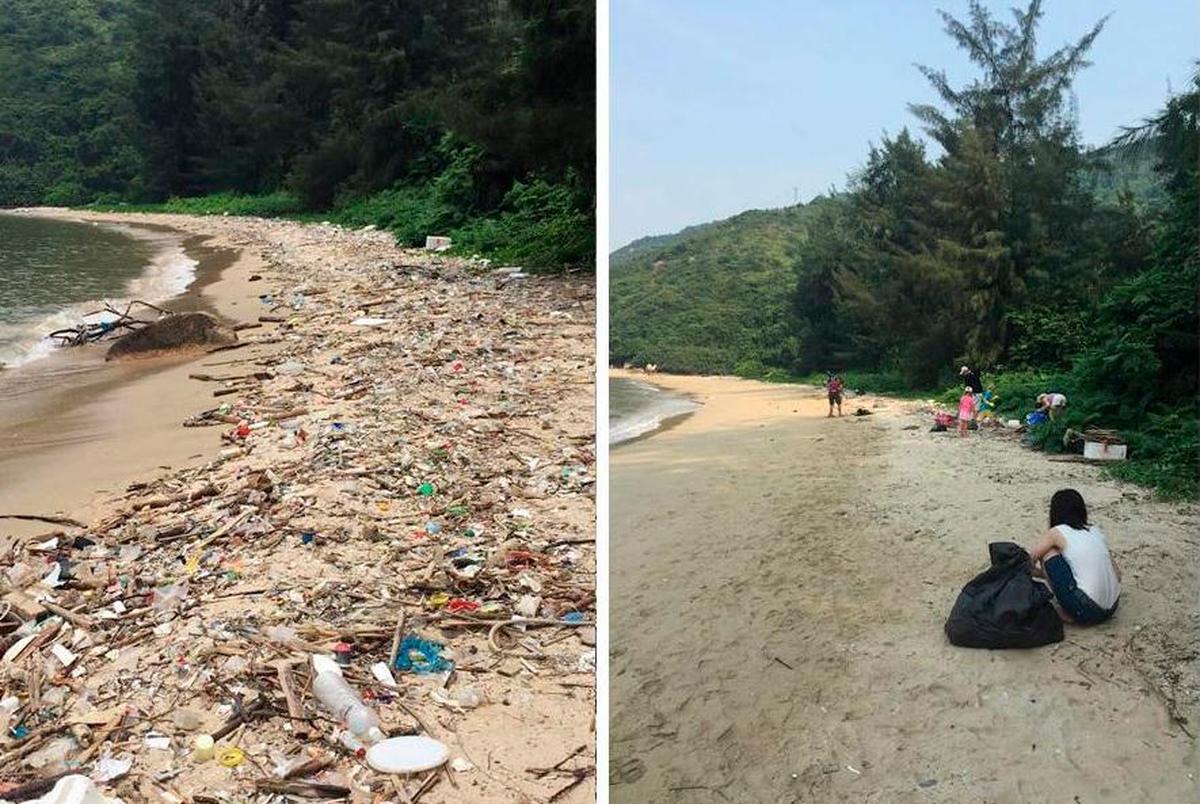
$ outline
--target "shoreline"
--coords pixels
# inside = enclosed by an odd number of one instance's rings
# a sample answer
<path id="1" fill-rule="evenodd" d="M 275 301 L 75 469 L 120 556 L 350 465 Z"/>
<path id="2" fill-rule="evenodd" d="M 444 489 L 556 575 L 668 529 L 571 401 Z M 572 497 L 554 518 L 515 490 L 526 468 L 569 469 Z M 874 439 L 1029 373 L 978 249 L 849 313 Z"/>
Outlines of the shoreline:
<path id="1" fill-rule="evenodd" d="M 127 279 L 120 289 L 100 297 L 64 302 L 56 309 L 43 313 L 41 318 L 25 321 L 27 336 L 17 344 L 19 351 L 24 343 L 24 354 L 0 368 L 0 377 L 46 359 L 60 351 L 44 337 L 46 332 L 64 326 L 73 326 L 87 312 L 95 311 L 107 302 L 117 308 L 135 299 L 166 307 L 195 296 L 206 282 L 220 277 L 203 277 L 202 266 L 192 252 L 204 250 L 194 237 L 175 228 L 160 225 L 129 222 L 90 221 L 66 214 L 54 214 L 32 208 L 0 210 L 3 218 L 50 221 L 82 231 L 100 230 L 146 248 L 147 254 L 138 274 Z"/>
<path id="2" fill-rule="evenodd" d="M 1200 515 L 1195 505 L 1154 501 L 1150 492 L 1105 478 L 1098 466 L 1048 462 L 1004 432 L 932 433 L 923 403 L 866 394 L 853 400 L 873 415 L 826 418 L 827 404 L 821 389 L 721 377 L 655 375 L 654 382 L 703 398 L 704 406 L 675 429 L 611 452 L 610 514 L 612 766 L 614 804 L 666 799 L 679 787 L 710 791 L 713 800 L 919 801 L 1071 799 L 1182 800 L 1193 791 L 1200 758 L 1190 725 L 1200 716 L 1200 672 L 1194 650 Z M 1045 507 L 1054 489 L 1079 488 L 1124 572 L 1121 613 L 1095 629 L 1067 626 L 1064 642 L 1028 651 L 973 651 L 948 645 L 942 626 L 962 586 L 987 565 L 987 542 L 1010 540 L 1026 545 L 1045 529 Z"/>
<path id="3" fill-rule="evenodd" d="M 178 424 L 205 404 L 202 386 L 179 382 L 202 361 L 204 355 L 181 353 L 105 362 L 108 343 L 59 349 L 0 373 L 0 513 L 47 514 L 86 519 L 96 510 L 97 496 L 111 492 L 213 453 L 211 441 L 199 432 L 180 431 Z M 243 302 L 245 279 L 258 263 L 235 249 L 210 243 L 211 237 L 149 222 L 125 221 L 110 227 L 125 232 L 138 230 L 172 236 L 187 257 L 195 261 L 192 279 L 184 290 L 158 303 L 174 312 L 205 311 L 236 325 L 239 302 Z M 0 542 L 45 530 L 43 525 L 0 520 Z M 69 211 L 26 210 L 25 216 L 88 223 Z"/>
<path id="4" fill-rule="evenodd" d="M 646 374 L 626 369 L 609 368 L 607 380 L 622 379 L 646 384 L 684 399 L 696 406 L 694 409 L 665 416 L 649 429 L 616 442 L 610 442 L 610 449 L 615 449 L 642 441 L 662 432 L 666 432 L 678 426 L 702 407 L 703 403 L 692 394 L 685 392 L 678 392 L 663 384 L 656 383 L 652 378 L 660 375 L 654 374 Z"/>

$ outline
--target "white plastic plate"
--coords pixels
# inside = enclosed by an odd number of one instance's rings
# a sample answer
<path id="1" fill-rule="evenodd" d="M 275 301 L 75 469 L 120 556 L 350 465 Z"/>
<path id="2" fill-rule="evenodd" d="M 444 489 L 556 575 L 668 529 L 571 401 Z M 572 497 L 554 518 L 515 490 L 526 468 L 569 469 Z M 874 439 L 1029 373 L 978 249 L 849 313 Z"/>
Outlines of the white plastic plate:
<path id="1" fill-rule="evenodd" d="M 437 768 L 446 762 L 449 756 L 449 751 L 446 745 L 430 738 L 418 736 L 402 736 L 383 740 L 371 746 L 367 751 L 366 758 L 369 765 L 378 772 L 397 774 L 409 774 Z"/>

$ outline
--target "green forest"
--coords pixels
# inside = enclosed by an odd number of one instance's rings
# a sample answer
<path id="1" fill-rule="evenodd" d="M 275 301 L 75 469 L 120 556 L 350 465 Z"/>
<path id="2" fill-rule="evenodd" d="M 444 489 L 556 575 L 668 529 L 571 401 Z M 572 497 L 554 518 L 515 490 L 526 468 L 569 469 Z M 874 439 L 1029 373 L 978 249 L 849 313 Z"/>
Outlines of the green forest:
<path id="1" fill-rule="evenodd" d="M 0 0 L 0 207 L 39 204 L 296 217 L 313 216 L 348 225 L 378 225 L 414 246 L 431 234 L 452 236 L 457 251 L 542 270 L 593 269 L 595 181 L 595 4 L 574 0 Z"/>
<path id="2" fill-rule="evenodd" d="M 612 254 L 612 361 L 688 373 L 730 373 L 772 379 L 798 379 L 831 369 L 847 374 L 851 386 L 892 393 L 944 393 L 955 398 L 958 365 L 976 366 L 999 396 L 1002 414 L 1028 412 L 1037 393 L 1058 390 L 1071 400 L 1064 419 L 1035 428 L 1030 440 L 1049 450 L 1061 450 L 1065 429 L 1092 425 L 1118 429 L 1128 437 L 1133 458 L 1112 471 L 1155 487 L 1164 496 L 1196 496 L 1200 442 L 1197 397 L 1200 356 L 1200 199 L 1198 195 L 1200 76 L 1115 140 L 1097 148 L 1081 143 L 1069 92 L 1094 40 L 1103 33 L 1103 19 L 1070 45 L 1043 56 L 1036 48 L 1041 4 L 1036 0 L 1003 21 L 974 2 L 965 21 L 943 14 L 945 30 L 979 68 L 972 83 L 953 87 L 942 70 L 920 67 L 941 102 L 908 107 L 927 140 L 904 130 L 872 147 L 844 190 L 793 208 L 749 213 L 670 236 L 640 241 Z"/>

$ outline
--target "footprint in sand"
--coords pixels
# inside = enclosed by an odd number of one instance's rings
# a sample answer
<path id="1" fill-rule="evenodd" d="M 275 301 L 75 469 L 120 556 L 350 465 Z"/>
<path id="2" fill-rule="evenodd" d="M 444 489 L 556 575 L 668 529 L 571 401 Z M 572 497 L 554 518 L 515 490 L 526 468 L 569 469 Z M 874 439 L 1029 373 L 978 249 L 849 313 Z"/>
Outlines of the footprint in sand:
<path id="1" fill-rule="evenodd" d="M 610 784 L 614 784 L 631 783 L 641 778 L 645 772 L 645 766 L 642 760 L 636 758 L 613 763 L 610 774 Z"/>

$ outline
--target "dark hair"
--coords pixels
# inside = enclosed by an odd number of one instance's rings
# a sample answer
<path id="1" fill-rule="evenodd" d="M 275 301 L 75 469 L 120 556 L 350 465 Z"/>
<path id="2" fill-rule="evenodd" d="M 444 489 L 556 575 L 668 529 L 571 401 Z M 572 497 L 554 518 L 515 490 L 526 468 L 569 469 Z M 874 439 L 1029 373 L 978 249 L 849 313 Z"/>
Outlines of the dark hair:
<path id="1" fill-rule="evenodd" d="M 1088 524 L 1086 504 L 1079 492 L 1073 489 L 1063 489 L 1054 493 L 1051 499 L 1049 514 L 1049 524 L 1051 528 L 1061 525 L 1065 525 L 1075 529 L 1088 529 Z"/>

